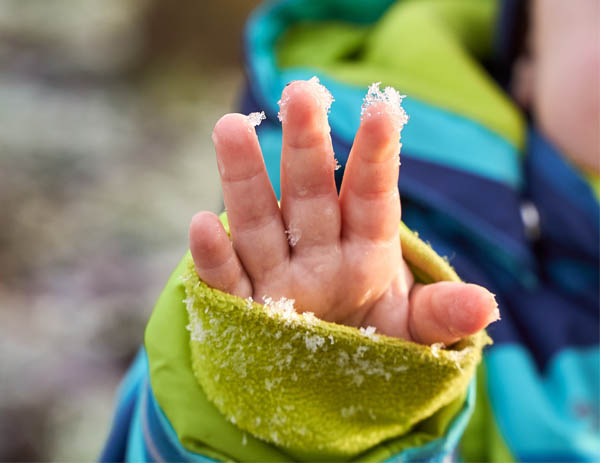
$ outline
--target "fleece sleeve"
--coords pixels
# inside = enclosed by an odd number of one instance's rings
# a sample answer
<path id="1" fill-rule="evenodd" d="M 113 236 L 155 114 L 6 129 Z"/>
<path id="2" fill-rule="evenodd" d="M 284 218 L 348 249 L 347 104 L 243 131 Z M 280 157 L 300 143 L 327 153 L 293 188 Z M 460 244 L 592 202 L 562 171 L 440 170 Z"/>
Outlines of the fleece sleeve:
<path id="1" fill-rule="evenodd" d="M 158 301 L 146 331 L 145 348 L 147 353 L 145 394 L 150 396 L 148 408 L 131 426 L 147 429 L 147 440 L 154 449 L 162 448 L 164 453 L 176 450 L 191 461 L 397 461 L 427 461 L 451 453 L 467 423 L 474 401 L 473 373 L 481 357 L 481 349 L 490 340 L 483 331 L 447 349 L 417 344 L 319 320 L 311 315 L 299 315 L 283 300 L 263 305 L 226 294 L 206 286 L 195 273 L 191 257 L 187 255 L 175 271 Z M 426 282 L 458 278 L 447 264 L 405 227 L 400 231 L 405 255 L 417 278 Z"/>

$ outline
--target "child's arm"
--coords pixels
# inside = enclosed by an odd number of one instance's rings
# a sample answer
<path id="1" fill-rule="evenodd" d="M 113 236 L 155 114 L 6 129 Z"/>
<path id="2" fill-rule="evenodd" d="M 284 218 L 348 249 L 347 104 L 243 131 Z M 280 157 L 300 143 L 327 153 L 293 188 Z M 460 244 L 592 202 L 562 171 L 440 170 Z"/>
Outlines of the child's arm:
<path id="1" fill-rule="evenodd" d="M 194 217 L 189 235 L 193 261 L 187 255 L 175 271 L 157 303 L 145 334 L 145 348 L 121 389 L 119 411 L 101 461 L 182 460 L 207 461 L 235 459 L 241 461 L 313 461 L 346 459 L 360 454 L 361 461 L 381 461 L 405 451 L 417 461 L 448 454 L 456 444 L 474 405 L 474 384 L 467 388 L 487 337 L 483 332 L 470 337 L 498 316 L 493 296 L 480 286 L 449 282 L 416 285 L 403 257 L 399 238 L 400 204 L 397 190 L 399 134 L 404 118 L 400 107 L 384 97 L 367 107 L 346 169 L 340 197 L 333 181 L 335 165 L 327 121 L 324 89 L 313 82 L 294 82 L 283 93 L 282 199 L 280 209 L 270 186 L 251 118 L 241 115 L 226 115 L 216 126 L 214 136 L 232 240 L 213 213 L 200 213 Z M 423 281 L 459 280 L 452 269 L 411 233 L 401 229 L 406 261 Z M 270 309 L 234 296 L 264 301 L 262 297 L 295 299 L 297 311 L 311 311 L 328 323 L 288 311 L 289 306 Z M 378 332 L 422 343 L 449 343 L 466 338 L 447 351 L 436 344 L 428 347 L 339 325 L 374 326 Z"/>
<path id="2" fill-rule="evenodd" d="M 287 86 L 282 95 L 281 115 L 283 127 L 281 209 L 271 188 L 252 121 L 240 114 L 227 114 L 217 124 L 213 134 L 231 233 L 231 241 L 215 215 L 207 212 L 198 213 L 191 222 L 190 245 L 198 275 L 211 286 L 244 298 L 250 296 L 261 302 L 263 297 L 295 299 L 297 311 L 311 311 L 321 319 L 351 326 L 373 326 L 381 333 L 421 343 L 451 343 L 480 330 L 499 317 L 493 295 L 483 288 L 472 284 L 444 282 L 424 286 L 415 283 L 403 259 L 398 233 L 401 212 L 398 188 L 398 157 L 400 132 L 407 117 L 391 92 L 366 106 L 347 165 L 339 198 L 334 183 L 335 160 L 329 134 L 327 90 L 316 82 L 297 81 Z"/>

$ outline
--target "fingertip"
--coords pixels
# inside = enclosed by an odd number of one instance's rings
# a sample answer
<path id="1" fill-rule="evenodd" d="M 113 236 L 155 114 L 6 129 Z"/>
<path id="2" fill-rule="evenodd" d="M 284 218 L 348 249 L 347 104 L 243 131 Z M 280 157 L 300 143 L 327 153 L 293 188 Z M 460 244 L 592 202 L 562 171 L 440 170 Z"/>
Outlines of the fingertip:
<path id="1" fill-rule="evenodd" d="M 216 152 L 217 164 L 222 181 L 236 181 L 250 177 L 265 169 L 260 147 L 255 128 L 263 118 L 263 113 L 253 113 L 249 116 L 238 113 L 231 113 L 223 116 L 217 121 L 213 130 L 212 137 Z"/>
<path id="2" fill-rule="evenodd" d="M 453 283 L 452 291 L 455 293 L 446 295 L 447 301 L 448 322 L 451 330 L 461 337 L 467 336 L 475 333 L 483 329 L 491 323 L 499 318 L 499 312 L 498 305 L 493 294 L 486 289 L 478 285 L 461 283 Z"/>
<path id="3" fill-rule="evenodd" d="M 290 82 L 284 89 L 279 104 L 280 108 L 279 117 L 280 121 L 285 123 L 306 121 L 312 119 L 317 115 L 327 114 L 334 100 L 327 88 L 320 83 L 316 76 L 308 80 L 299 80 Z"/>
<path id="4" fill-rule="evenodd" d="M 452 282 L 441 282 L 417 287 L 411 297 L 411 311 L 410 324 L 411 332 L 415 340 L 427 344 L 439 342 L 449 345 L 465 337 L 476 333 L 499 318 L 499 310 L 493 294 L 481 286 L 471 284 Z"/>
<path id="5" fill-rule="evenodd" d="M 389 110 L 389 105 L 383 102 L 377 102 L 372 104 L 363 112 L 359 129 L 362 140 L 369 148 L 368 153 L 388 154 L 390 152 L 386 148 L 390 145 L 397 146 L 399 152 L 399 133 L 395 117 Z"/>
<path id="6" fill-rule="evenodd" d="M 249 140 L 256 137 L 254 127 L 259 124 L 255 123 L 256 118 L 238 113 L 229 113 L 221 117 L 216 123 L 212 133 L 212 138 L 215 145 L 222 145 L 231 148 L 237 148 L 245 146 Z M 260 115 L 262 113 L 256 113 Z"/>
<path id="7" fill-rule="evenodd" d="M 242 297 L 246 297 L 252 294 L 252 288 L 249 280 L 239 261 L 223 225 L 215 214 L 204 211 L 194 215 L 191 221 L 189 230 L 190 248 L 196 271 L 200 279 L 214 288 Z"/>
<path id="8" fill-rule="evenodd" d="M 370 85 L 366 95 L 361 109 L 361 121 L 367 120 L 375 114 L 383 114 L 387 115 L 393 124 L 394 128 L 399 136 L 403 126 L 407 123 L 409 118 L 402 105 L 403 98 L 405 97 L 392 87 L 385 87 L 383 90 L 379 89 L 381 82 Z"/>
<path id="9" fill-rule="evenodd" d="M 330 131 L 327 114 L 333 99 L 329 91 L 314 78 L 307 81 L 295 81 L 291 83 L 283 90 L 281 99 L 279 103 L 280 107 L 279 118 L 283 126 L 284 143 L 288 148 L 297 149 L 312 148 L 328 141 Z"/>
<path id="10" fill-rule="evenodd" d="M 198 267 L 200 259 L 206 261 L 208 257 L 215 256 L 223 245 L 223 237 L 226 233 L 219 219 L 214 213 L 206 211 L 201 211 L 193 216 L 190 224 L 189 233 L 189 237 L 190 249 L 195 262 Z"/>

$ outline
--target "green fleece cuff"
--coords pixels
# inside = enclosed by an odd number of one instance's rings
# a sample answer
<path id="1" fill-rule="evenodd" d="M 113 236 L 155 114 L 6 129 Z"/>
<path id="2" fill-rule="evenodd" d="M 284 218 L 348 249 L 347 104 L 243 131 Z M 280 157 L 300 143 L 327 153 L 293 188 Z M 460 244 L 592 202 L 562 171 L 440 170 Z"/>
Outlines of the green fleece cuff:
<path id="1" fill-rule="evenodd" d="M 170 281 L 156 308 L 146 333 L 146 346 L 149 356 L 151 381 L 156 397 L 184 446 L 195 451 L 215 450 L 242 460 L 245 454 L 264 460 L 348 460 L 371 452 L 383 441 L 417 433 L 420 441 L 424 439 L 414 425 L 440 415 L 444 430 L 448 423 L 448 410 L 458 410 L 483 348 L 490 340 L 483 331 L 447 349 L 422 345 L 320 320 L 310 315 L 299 315 L 288 305 L 271 302 L 265 306 L 212 289 L 198 279 L 189 253 Z M 403 225 L 400 234 L 405 258 L 422 281 L 459 280 L 450 265 Z"/>
<path id="2" fill-rule="evenodd" d="M 186 301 L 190 322 L 192 361 L 194 373 L 207 396 L 232 423 L 255 436 L 296 453 L 317 451 L 323 455 L 346 458 L 364 451 L 387 439 L 404 434 L 414 425 L 463 394 L 480 358 L 481 347 L 487 338 L 483 333 L 466 339 L 448 350 L 418 344 L 320 320 L 311 315 L 299 315 L 286 303 L 262 305 L 217 291 L 199 280 L 190 258 L 185 276 Z"/>

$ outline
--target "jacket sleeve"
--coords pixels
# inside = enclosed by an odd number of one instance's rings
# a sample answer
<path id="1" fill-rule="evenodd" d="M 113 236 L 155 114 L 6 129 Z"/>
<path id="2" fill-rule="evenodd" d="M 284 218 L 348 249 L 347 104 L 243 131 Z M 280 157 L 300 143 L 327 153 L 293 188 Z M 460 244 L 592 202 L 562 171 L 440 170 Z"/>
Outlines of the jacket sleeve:
<path id="1" fill-rule="evenodd" d="M 206 286 L 196 275 L 191 257 L 187 255 L 172 275 L 156 306 L 146 331 L 145 346 L 147 357 L 144 388 L 139 392 L 147 398 L 137 422 L 130 426 L 146 430 L 145 445 L 161 459 L 177 451 L 178 458 L 250 461 L 419 461 L 436 460 L 452 452 L 466 425 L 474 404 L 473 373 L 489 338 L 483 331 L 447 349 L 417 344 L 319 320 L 311 314 L 297 314 L 286 300 L 269 302 L 265 305 L 226 294 Z M 418 279 L 427 282 L 458 278 L 447 264 L 405 227 L 400 230 L 405 256 Z"/>

